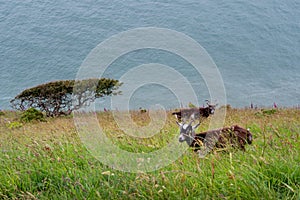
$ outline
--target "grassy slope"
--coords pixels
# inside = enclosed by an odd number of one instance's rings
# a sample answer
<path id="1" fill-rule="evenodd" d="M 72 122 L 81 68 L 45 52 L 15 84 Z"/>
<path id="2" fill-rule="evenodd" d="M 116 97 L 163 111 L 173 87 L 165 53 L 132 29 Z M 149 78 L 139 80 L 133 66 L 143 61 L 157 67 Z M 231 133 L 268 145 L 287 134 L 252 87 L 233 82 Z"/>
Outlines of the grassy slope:
<path id="1" fill-rule="evenodd" d="M 212 152 L 202 160 L 191 150 L 186 151 L 177 161 L 157 171 L 148 173 L 128 173 L 114 170 L 104 165 L 91 156 L 81 144 L 71 117 L 54 119 L 50 119 L 46 122 L 22 124 L 12 123 L 20 118 L 17 112 L 6 112 L 0 119 L 0 198 L 47 199 L 84 199 L 115 198 L 130 199 L 181 199 L 185 198 L 216 199 L 300 199 L 300 110 L 294 109 L 281 109 L 274 113 L 263 113 L 257 110 L 231 109 L 227 113 L 225 125 L 239 124 L 244 127 L 249 127 L 254 137 L 253 145 L 247 147 L 246 154 L 240 151 L 220 152 Z M 122 148 L 132 152 L 149 151 L 162 148 L 172 135 L 178 134 L 178 129 L 174 119 L 170 116 L 162 132 L 150 139 L 134 140 L 117 129 L 116 124 L 112 123 L 112 115 L 108 113 L 99 113 L 100 124 L 105 127 L 106 132 Z M 150 121 L 146 113 L 142 114 L 135 112 L 132 117 L 140 125 L 146 124 Z M 201 126 L 202 130 L 208 125 L 207 121 Z"/>

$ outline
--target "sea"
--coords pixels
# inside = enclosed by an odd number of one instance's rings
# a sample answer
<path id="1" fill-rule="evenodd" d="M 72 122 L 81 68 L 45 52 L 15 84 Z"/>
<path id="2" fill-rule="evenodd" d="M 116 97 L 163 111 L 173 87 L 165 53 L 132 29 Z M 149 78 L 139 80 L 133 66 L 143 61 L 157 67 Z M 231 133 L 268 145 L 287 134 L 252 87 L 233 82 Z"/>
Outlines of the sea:
<path id="1" fill-rule="evenodd" d="M 266 106 L 291 107 L 300 105 L 300 1 L 296 0 L 222 0 L 218 1 L 204 0 L 144 0 L 113 0 L 109 1 L 89 0 L 84 1 L 78 0 L 16 0 L 12 1 L 0 0 L 0 109 L 5 110 L 12 109 L 9 101 L 24 90 L 44 83 L 59 80 L 76 79 L 82 65 L 92 50 L 105 41 L 123 32 L 137 29 L 150 27 L 175 31 L 191 38 L 203 47 L 219 71 L 226 94 L 226 101 L 221 101 L 213 98 L 202 74 L 196 73 L 191 63 L 178 55 L 164 50 L 147 48 L 132 51 L 118 57 L 107 67 L 103 77 L 119 79 L 125 74 L 144 64 L 154 63 L 167 66 L 182 75 L 191 85 L 197 96 L 197 101 L 182 102 L 177 98 L 178 94 L 166 85 L 151 82 L 151 73 L 143 74 L 148 83 L 142 84 L 134 88 L 127 103 L 131 109 L 148 108 L 158 105 L 168 109 L 185 106 L 189 103 L 203 105 L 207 99 L 215 103 L 220 102 L 229 104 L 233 107 Z M 97 100 L 97 109 L 123 109 L 111 106 L 112 99 L 118 99 L 116 97 Z M 155 73 L 155 79 L 173 79 L 163 73 Z M 122 87 L 132 81 L 124 82 Z M 101 76 L 95 73 L 95 77 Z"/>

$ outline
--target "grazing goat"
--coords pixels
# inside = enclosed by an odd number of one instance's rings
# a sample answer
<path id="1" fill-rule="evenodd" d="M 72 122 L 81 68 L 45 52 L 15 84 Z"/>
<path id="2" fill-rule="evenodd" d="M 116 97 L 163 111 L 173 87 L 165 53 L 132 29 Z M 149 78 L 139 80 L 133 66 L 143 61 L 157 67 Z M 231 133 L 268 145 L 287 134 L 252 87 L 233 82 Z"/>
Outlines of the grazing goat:
<path id="1" fill-rule="evenodd" d="M 174 116 L 180 121 L 182 121 L 183 118 L 183 121 L 189 120 L 190 118 L 193 120 L 197 119 L 201 119 L 201 117 L 206 118 L 210 116 L 208 115 L 214 114 L 215 109 L 217 105 L 217 104 L 214 105 L 210 104 L 208 100 L 207 101 L 207 107 L 188 108 L 182 108 L 178 111 L 177 112 L 173 112 L 172 115 L 176 115 Z"/>
<path id="2" fill-rule="evenodd" d="M 224 148 L 229 145 L 233 147 L 238 147 L 244 151 L 245 151 L 245 146 L 247 143 L 250 144 L 252 143 L 252 135 L 250 131 L 236 125 L 235 126 L 227 127 L 200 133 L 195 134 L 195 129 L 201 124 L 199 123 L 193 126 L 191 125 L 193 121 L 187 124 L 176 122 L 180 127 L 180 131 L 179 142 L 183 142 L 186 141 L 189 146 L 194 148 L 195 151 L 199 150 L 201 146 L 207 147 L 207 148 L 211 149 L 215 147 L 220 148 Z"/>

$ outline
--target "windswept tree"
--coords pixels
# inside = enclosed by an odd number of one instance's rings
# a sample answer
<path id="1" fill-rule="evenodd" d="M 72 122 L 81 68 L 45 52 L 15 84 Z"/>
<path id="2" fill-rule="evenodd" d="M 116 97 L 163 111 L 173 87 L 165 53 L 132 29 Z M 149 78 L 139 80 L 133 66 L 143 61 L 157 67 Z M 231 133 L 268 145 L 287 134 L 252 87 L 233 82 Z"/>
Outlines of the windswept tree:
<path id="1" fill-rule="evenodd" d="M 19 110 L 23 111 L 29 108 L 35 108 L 41 111 L 46 113 L 47 116 L 52 116 L 69 115 L 73 110 L 77 110 L 82 107 L 88 105 L 96 99 L 101 97 L 120 94 L 118 90 L 122 83 L 121 84 L 118 80 L 103 78 L 99 79 L 73 80 L 64 80 L 51 82 L 27 89 L 22 92 L 10 101 L 13 108 Z"/>

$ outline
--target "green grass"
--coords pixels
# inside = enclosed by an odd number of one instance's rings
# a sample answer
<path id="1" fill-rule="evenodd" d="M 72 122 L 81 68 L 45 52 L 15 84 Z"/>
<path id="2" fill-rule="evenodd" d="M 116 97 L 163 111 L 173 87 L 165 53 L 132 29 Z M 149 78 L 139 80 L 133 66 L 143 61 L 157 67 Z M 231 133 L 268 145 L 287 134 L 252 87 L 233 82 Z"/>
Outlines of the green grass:
<path id="1" fill-rule="evenodd" d="M 153 172 L 128 173 L 112 169 L 94 158 L 82 144 L 77 134 L 72 118 L 68 117 L 49 119 L 45 122 L 21 123 L 17 126 L 9 125 L 20 120 L 20 113 L 14 112 L 5 112 L 0 117 L 0 199 L 140 199 L 300 199 L 300 110 L 294 109 L 280 109 L 275 112 L 259 114 L 257 110 L 237 109 L 230 109 L 227 113 L 225 125 L 239 124 L 244 127 L 250 128 L 254 138 L 253 144 L 246 147 L 246 152 L 236 150 L 211 152 L 205 158 L 201 158 L 191 150 L 186 151 L 178 160 L 163 168 Z M 104 128 L 108 136 L 114 139 L 115 143 L 123 149 L 133 152 L 150 152 L 161 148 L 168 143 L 170 137 L 178 134 L 178 127 L 171 115 L 160 134 L 148 139 L 134 139 L 121 132 L 112 121 L 112 113 L 98 113 L 99 122 Z M 145 126 L 150 120 L 146 113 L 132 112 L 133 120 Z M 201 125 L 200 130 L 208 126 L 209 119 Z"/>

